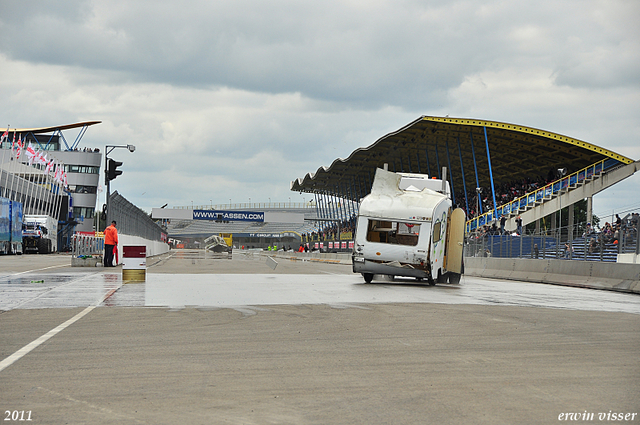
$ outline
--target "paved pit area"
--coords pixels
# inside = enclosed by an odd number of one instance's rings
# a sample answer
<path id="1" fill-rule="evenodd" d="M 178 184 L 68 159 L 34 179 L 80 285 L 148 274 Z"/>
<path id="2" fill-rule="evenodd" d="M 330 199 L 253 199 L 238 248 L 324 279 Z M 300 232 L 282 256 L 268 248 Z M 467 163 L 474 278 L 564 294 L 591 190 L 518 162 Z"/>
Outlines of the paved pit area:
<path id="1" fill-rule="evenodd" d="M 0 411 L 30 412 L 33 423 L 258 424 L 408 424 L 423 423 L 536 424 L 557 423 L 560 414 L 595 413 L 591 423 L 608 423 L 606 413 L 640 413 L 640 296 L 546 285 L 464 277 L 460 285 L 423 286 L 410 280 L 380 281 L 369 286 L 346 265 L 280 260 L 274 270 L 260 257 L 235 253 L 233 260 L 207 257 L 196 251 L 177 251 L 164 258 L 150 259 L 146 283 L 122 283 L 120 269 L 71 269 L 68 256 L 0 257 Z M 638 415 L 625 423 L 640 423 Z"/>

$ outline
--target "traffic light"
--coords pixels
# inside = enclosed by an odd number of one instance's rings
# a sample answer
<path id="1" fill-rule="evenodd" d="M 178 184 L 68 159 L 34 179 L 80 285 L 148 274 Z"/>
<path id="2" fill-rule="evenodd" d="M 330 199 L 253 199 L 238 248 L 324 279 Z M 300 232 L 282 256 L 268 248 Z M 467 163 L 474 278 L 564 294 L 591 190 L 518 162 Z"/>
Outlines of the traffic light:
<path id="1" fill-rule="evenodd" d="M 117 167 L 121 166 L 124 163 L 109 158 L 108 162 L 107 175 L 107 180 L 110 181 L 114 179 L 118 176 L 122 174 L 122 170 L 117 170 Z"/>

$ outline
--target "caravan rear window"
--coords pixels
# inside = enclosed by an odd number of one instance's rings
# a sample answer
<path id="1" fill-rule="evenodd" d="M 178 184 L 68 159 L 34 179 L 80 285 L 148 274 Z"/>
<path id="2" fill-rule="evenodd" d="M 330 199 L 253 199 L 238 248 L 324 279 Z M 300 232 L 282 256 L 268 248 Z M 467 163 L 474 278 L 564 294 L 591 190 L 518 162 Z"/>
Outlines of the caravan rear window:
<path id="1" fill-rule="evenodd" d="M 366 240 L 370 242 L 386 243 L 400 245 L 417 246 L 420 229 L 420 224 L 392 221 L 369 220 Z"/>

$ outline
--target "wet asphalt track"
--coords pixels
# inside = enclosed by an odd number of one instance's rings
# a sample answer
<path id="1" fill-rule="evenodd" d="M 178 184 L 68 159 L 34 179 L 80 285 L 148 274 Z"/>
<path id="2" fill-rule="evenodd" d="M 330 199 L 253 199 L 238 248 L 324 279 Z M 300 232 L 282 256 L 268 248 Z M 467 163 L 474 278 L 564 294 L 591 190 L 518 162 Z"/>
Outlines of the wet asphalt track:
<path id="1" fill-rule="evenodd" d="M 56 267 L 1 273 L 0 278 L 0 310 L 84 307 L 95 305 L 115 307 L 169 307 L 173 308 L 194 307 L 243 308 L 248 306 L 325 304 L 330 305 L 378 303 L 417 303 L 501 305 L 617 312 L 640 314 L 640 296 L 595 290 L 464 276 L 460 285 L 438 285 L 434 287 L 419 283 L 412 279 L 377 277 L 373 284 L 365 284 L 360 276 L 352 273 L 349 265 L 309 263 L 280 259 L 275 270 L 269 268 L 262 257 L 237 255 L 231 261 L 220 256 L 205 256 L 199 251 L 175 251 L 163 259 L 150 260 L 146 282 L 123 284 L 120 268 L 67 268 L 63 271 Z M 22 257 L 37 260 L 37 256 Z"/>
<path id="2" fill-rule="evenodd" d="M 227 423 L 232 424 L 421 423 L 556 424 L 561 413 L 639 412 L 640 384 L 640 298 L 636 295 L 548 285 L 464 277 L 460 285 L 423 286 L 411 280 L 380 281 L 367 285 L 345 265 L 280 261 L 274 271 L 260 257 L 235 255 L 233 260 L 207 257 L 198 252 L 178 251 L 163 259 L 151 260 L 146 282 L 122 284 L 120 269 L 70 269 L 68 256 L 0 257 L 0 411 L 30 411 L 36 423 Z"/>

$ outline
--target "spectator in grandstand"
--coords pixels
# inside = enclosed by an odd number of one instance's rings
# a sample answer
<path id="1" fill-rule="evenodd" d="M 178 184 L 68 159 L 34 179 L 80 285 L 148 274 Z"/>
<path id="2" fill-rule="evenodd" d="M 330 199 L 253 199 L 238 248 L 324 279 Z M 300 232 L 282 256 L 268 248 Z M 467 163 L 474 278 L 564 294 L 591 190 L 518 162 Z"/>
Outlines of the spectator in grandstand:
<path id="1" fill-rule="evenodd" d="M 110 226 L 104 230 L 104 241 L 105 245 L 104 264 L 105 267 L 113 267 L 114 248 L 116 249 L 118 242 L 118 235 L 116 227 L 116 221 L 112 221 Z"/>
<path id="2" fill-rule="evenodd" d="M 504 214 L 500 219 L 500 233 L 503 234 L 505 233 L 505 229 L 506 217 Z"/>
<path id="3" fill-rule="evenodd" d="M 585 231 L 582 236 L 586 239 L 593 237 L 595 234 L 595 232 L 592 226 L 591 227 L 591 223 L 587 223 Z"/>
<path id="4" fill-rule="evenodd" d="M 567 242 L 566 244 L 565 242 L 565 249 L 564 258 L 567 259 L 572 259 L 574 251 L 573 250 L 572 244 Z"/>
<path id="5" fill-rule="evenodd" d="M 601 233 L 601 237 L 604 243 L 609 243 L 613 242 L 613 229 L 610 223 L 606 222 L 604 228 L 603 228 Z"/>
<path id="6" fill-rule="evenodd" d="M 517 231 L 518 235 L 522 235 L 522 221 L 521 216 L 517 216 L 517 217 L 515 220 L 517 228 Z"/>

